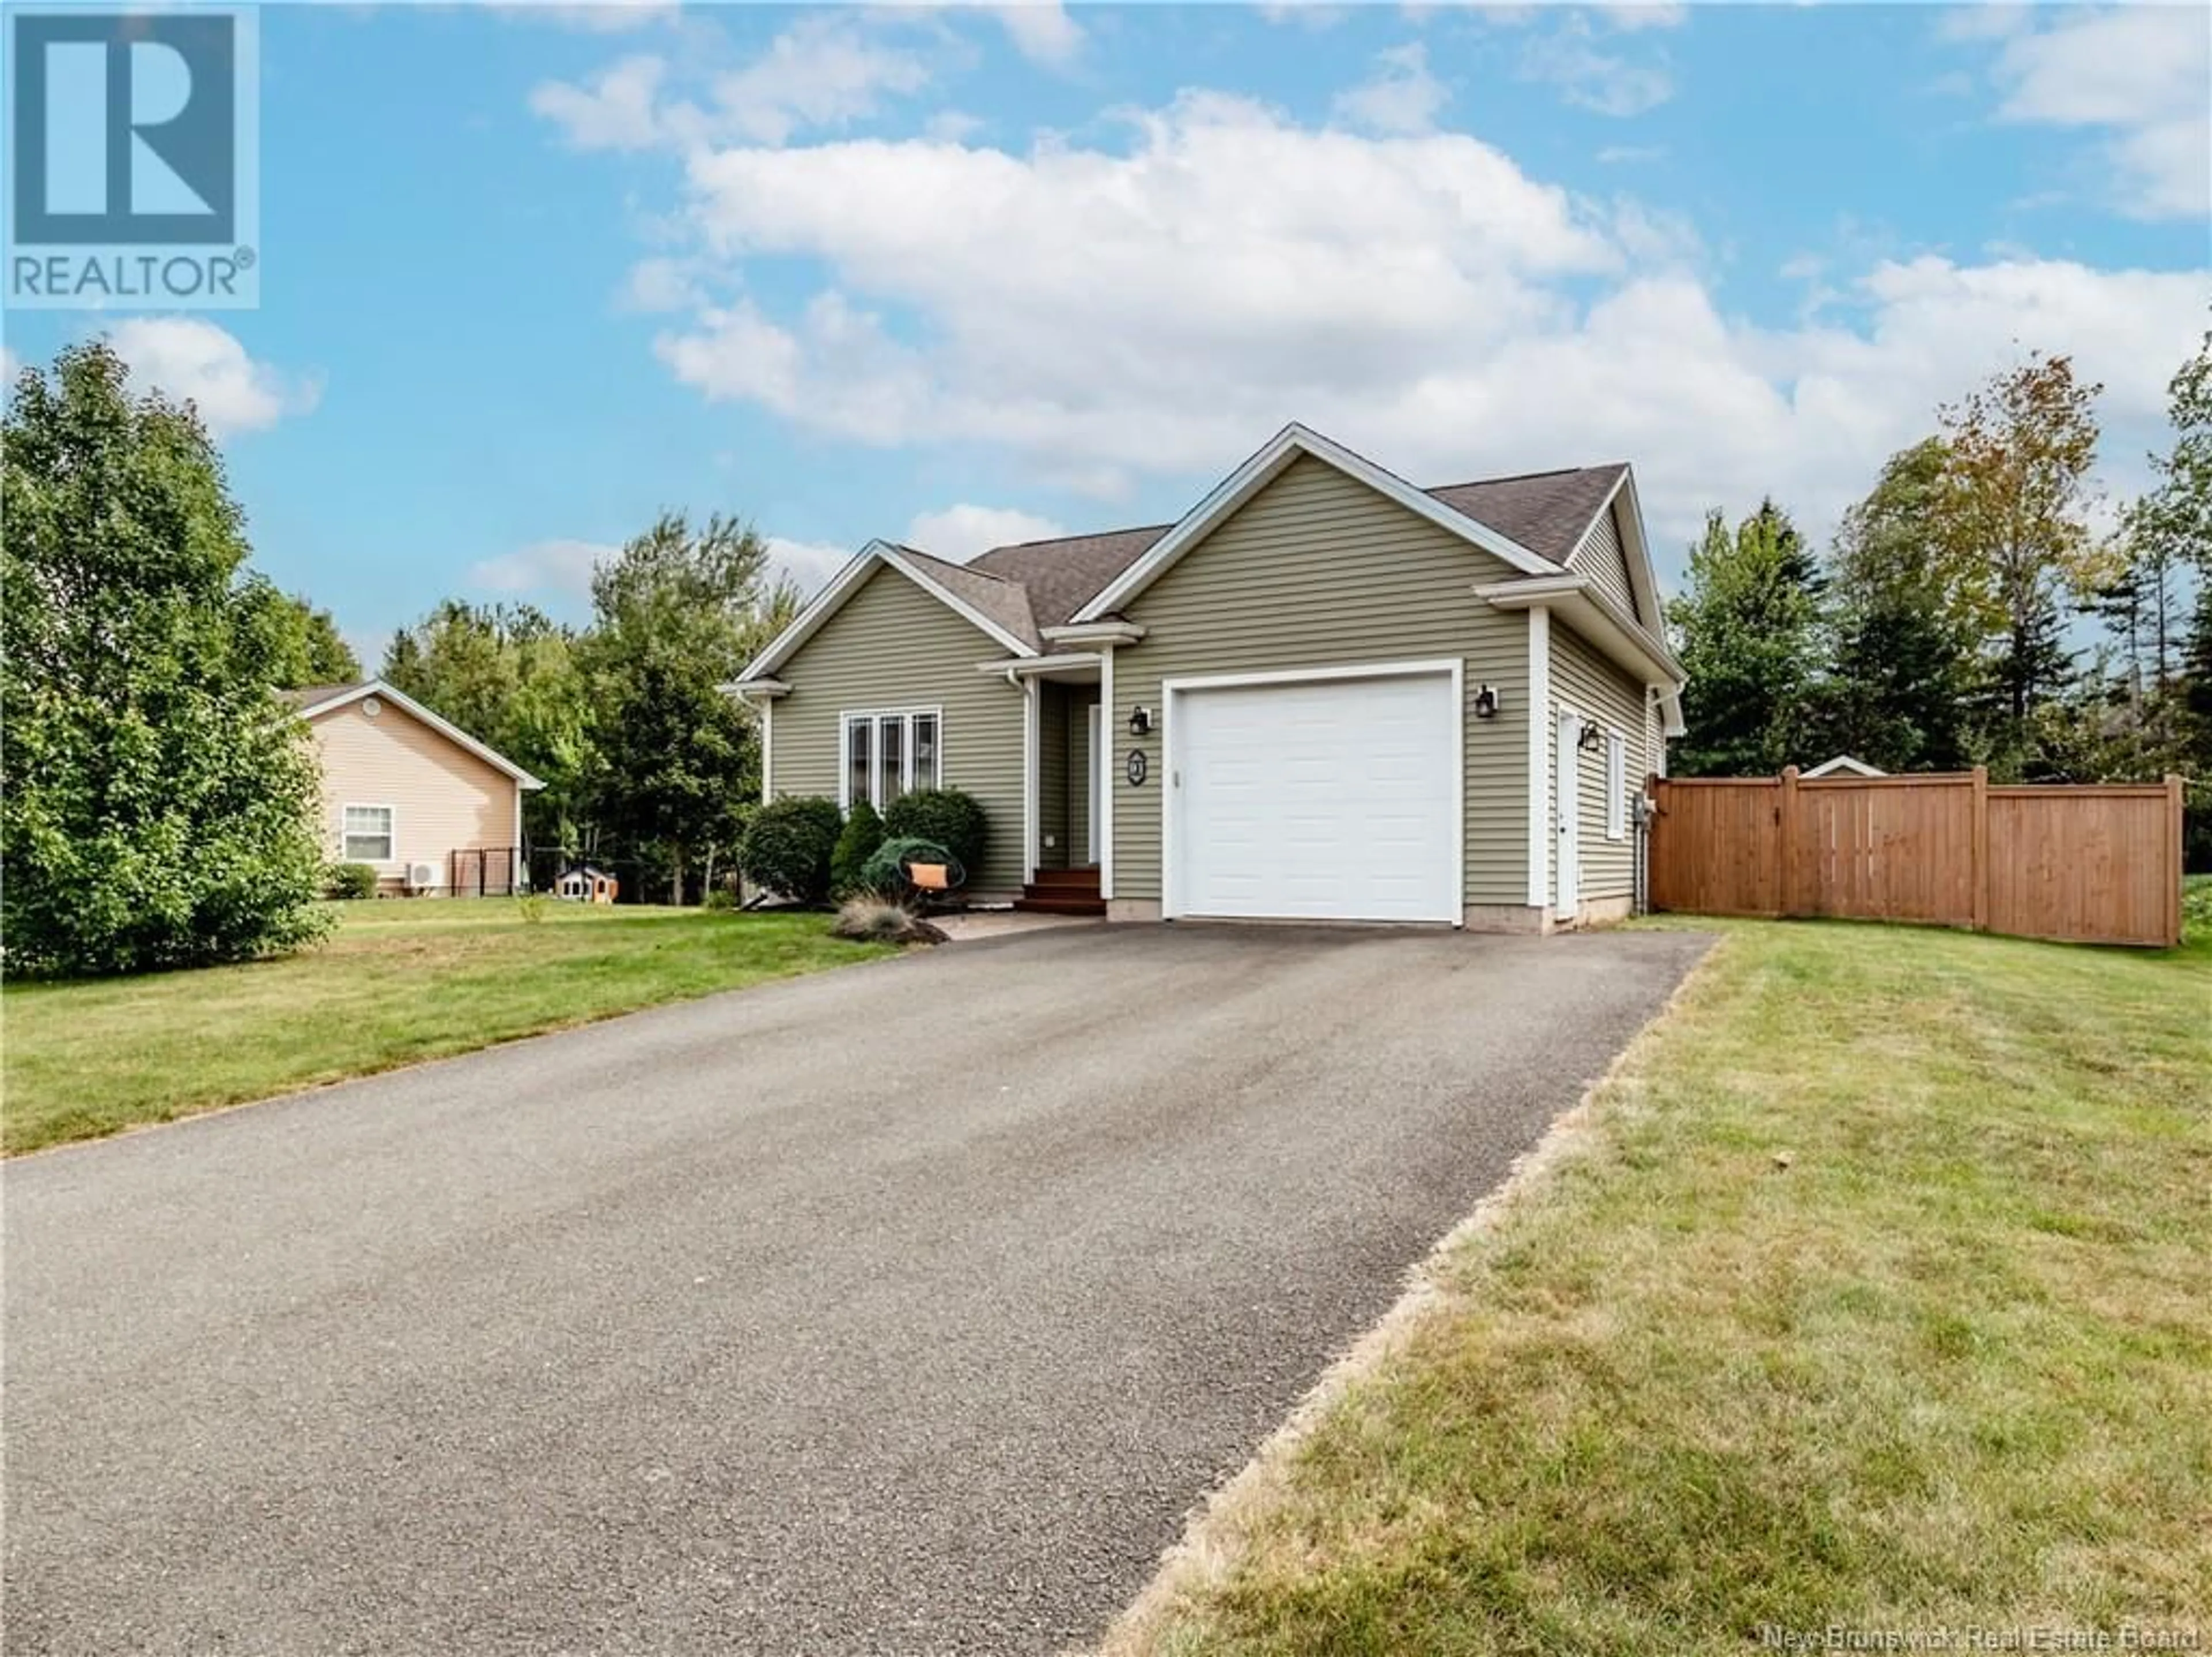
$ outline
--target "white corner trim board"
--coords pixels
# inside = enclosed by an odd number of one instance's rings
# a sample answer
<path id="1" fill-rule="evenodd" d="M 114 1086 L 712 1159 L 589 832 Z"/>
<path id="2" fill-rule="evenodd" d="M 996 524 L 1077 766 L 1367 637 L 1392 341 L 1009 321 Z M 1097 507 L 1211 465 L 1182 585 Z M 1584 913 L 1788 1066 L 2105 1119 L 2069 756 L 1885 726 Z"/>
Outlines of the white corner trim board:
<path id="1" fill-rule="evenodd" d="M 1552 838 L 1550 801 L 1553 783 L 1547 740 L 1553 718 L 1550 665 L 1549 611 L 1543 606 L 1529 607 L 1528 720 L 1528 904 L 1534 908 L 1546 908 L 1551 901 L 1550 860 Z"/>

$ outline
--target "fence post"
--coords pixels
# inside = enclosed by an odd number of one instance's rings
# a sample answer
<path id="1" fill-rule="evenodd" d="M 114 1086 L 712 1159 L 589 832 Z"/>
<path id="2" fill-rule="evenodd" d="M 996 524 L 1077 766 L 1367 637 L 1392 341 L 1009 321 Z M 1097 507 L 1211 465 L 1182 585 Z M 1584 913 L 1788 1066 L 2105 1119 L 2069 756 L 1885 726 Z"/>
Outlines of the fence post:
<path id="1" fill-rule="evenodd" d="M 2169 862 L 2166 868 L 2166 946 L 2178 947 L 2182 941 L 2182 888 L 2185 876 L 2186 842 L 2185 819 L 2184 778 L 2178 773 L 2168 773 L 2164 779 L 2167 801 Z"/>
<path id="2" fill-rule="evenodd" d="M 1972 770 L 1972 928 L 1978 932 L 1988 931 L 1990 869 L 1988 839 L 1988 777 L 1986 766 L 1978 764 Z"/>
<path id="3" fill-rule="evenodd" d="M 1793 765 L 1785 767 L 1780 776 L 1781 785 L 1778 844 L 1780 909 L 1783 917 L 1792 917 L 1802 912 L 1799 896 L 1804 885 L 1799 866 L 1802 838 L 1799 819 L 1798 768 Z"/>

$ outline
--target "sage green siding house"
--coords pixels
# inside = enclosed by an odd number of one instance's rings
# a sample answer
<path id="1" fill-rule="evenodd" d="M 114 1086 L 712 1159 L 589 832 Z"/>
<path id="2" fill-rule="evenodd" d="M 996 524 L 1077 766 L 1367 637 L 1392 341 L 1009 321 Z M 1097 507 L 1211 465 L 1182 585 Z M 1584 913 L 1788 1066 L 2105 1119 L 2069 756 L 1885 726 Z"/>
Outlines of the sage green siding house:
<path id="1" fill-rule="evenodd" d="M 959 787 L 977 797 L 991 819 L 991 846 L 971 895 L 1143 921 L 1187 917 L 1413 922 L 1536 932 L 1625 915 L 1634 895 L 1637 795 L 1679 728 L 1682 672 L 1667 648 L 1631 468 L 1613 464 L 1421 490 L 1304 426 L 1291 425 L 1174 524 L 997 548 L 960 565 L 904 545 L 873 542 L 834 578 L 732 687 L 761 712 L 766 793 L 888 801 L 915 788 Z"/>

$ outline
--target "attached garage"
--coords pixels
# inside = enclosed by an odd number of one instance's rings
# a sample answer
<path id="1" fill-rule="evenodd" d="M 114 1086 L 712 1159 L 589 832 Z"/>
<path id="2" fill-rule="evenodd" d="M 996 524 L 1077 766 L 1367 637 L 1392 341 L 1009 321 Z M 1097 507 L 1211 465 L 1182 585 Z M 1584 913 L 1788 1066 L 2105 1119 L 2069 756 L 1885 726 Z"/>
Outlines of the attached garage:
<path id="1" fill-rule="evenodd" d="M 1453 660 L 1166 681 L 1163 850 L 1167 877 L 1164 912 L 1170 917 L 1457 923 L 1461 918 L 1462 795 L 1461 662 Z"/>

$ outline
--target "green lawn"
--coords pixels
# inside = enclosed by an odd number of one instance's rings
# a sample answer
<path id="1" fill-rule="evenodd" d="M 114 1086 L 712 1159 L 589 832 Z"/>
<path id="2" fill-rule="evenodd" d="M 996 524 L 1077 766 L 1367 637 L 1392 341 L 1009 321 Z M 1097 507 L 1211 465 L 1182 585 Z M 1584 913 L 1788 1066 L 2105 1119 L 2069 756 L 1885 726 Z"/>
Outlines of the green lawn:
<path id="1" fill-rule="evenodd" d="M 1581 1146 L 1439 1264 L 1440 1298 L 1401 1346 L 1325 1410 L 1310 1435 L 1218 1514 L 1203 1562 L 1170 1577 L 1109 1644 L 1117 1653 L 1745 1654 L 1779 1630 L 2182 1628 L 2212 1643 L 2212 939 L 2157 955 L 1862 924 L 1724 923 L 1717 951 L 1601 1090 Z M 2191 917 L 2212 922 L 2212 889 L 2197 888 Z"/>
<path id="2" fill-rule="evenodd" d="M 542 1031 L 891 952 L 830 938 L 827 917 L 538 903 L 534 922 L 511 899 L 348 904 L 329 943 L 289 958 L 235 966 L 123 979 L 4 986 L 4 1095 L 0 1097 L 0 1142 L 12 1154 L 473 1049 Z"/>

